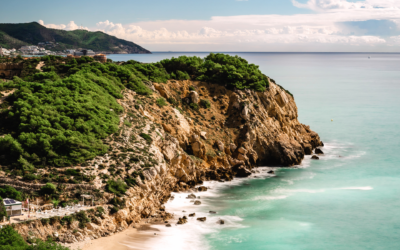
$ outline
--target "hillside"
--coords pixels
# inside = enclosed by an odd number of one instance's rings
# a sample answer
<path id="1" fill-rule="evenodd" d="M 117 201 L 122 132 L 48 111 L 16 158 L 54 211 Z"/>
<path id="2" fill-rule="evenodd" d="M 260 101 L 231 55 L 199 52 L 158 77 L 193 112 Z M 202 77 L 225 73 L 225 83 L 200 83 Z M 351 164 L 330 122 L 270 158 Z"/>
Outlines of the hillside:
<path id="1" fill-rule="evenodd" d="M 40 42 L 50 41 L 59 44 L 54 47 L 48 49 L 55 51 L 61 51 L 65 49 L 73 49 L 82 48 L 91 49 L 97 52 L 114 53 L 149 53 L 151 52 L 134 43 L 108 35 L 100 31 L 94 32 L 83 30 L 76 30 L 70 31 L 51 29 L 45 27 L 36 22 L 30 22 L 32 23 L 12 24 L 0 24 L 0 44 L 6 48 L 17 48 L 23 45 L 36 45 Z"/>
<path id="2" fill-rule="evenodd" d="M 10 49 L 11 48 L 18 48 L 25 45 L 29 45 L 29 44 L 18 39 L 14 38 L 10 36 L 6 33 L 2 31 L 0 31 L 0 46 L 4 48 Z"/>
<path id="3" fill-rule="evenodd" d="M 256 166 L 291 166 L 300 164 L 306 155 L 310 156 L 317 147 L 323 146 L 317 133 L 298 121 L 297 107 L 293 96 L 260 71 L 257 66 L 241 58 L 220 54 L 211 54 L 204 59 L 197 57 L 182 57 L 164 60 L 158 63 L 147 64 L 131 61 L 120 64 L 109 62 L 102 64 L 89 57 L 74 59 L 51 56 L 23 61 L 16 60 L 12 63 L 23 63 L 22 77 L 0 84 L 0 92 L 3 97 L 0 104 L 0 186 L 11 186 L 19 191 L 3 191 L 4 196 L 36 199 L 41 204 L 54 203 L 64 206 L 77 202 L 87 195 L 92 196 L 97 208 L 75 216 L 55 217 L 16 224 L 15 228 L 25 239 L 53 237 L 57 241 L 69 243 L 108 236 L 121 231 L 144 218 L 161 221 L 172 219 L 162 205 L 171 197 L 171 192 L 189 191 L 194 193 L 208 190 L 201 184 L 207 180 L 229 181 L 237 177 L 246 177 L 258 171 Z M 44 63 L 40 70 L 35 69 L 39 63 Z M 181 217 L 179 222 L 186 223 Z"/>

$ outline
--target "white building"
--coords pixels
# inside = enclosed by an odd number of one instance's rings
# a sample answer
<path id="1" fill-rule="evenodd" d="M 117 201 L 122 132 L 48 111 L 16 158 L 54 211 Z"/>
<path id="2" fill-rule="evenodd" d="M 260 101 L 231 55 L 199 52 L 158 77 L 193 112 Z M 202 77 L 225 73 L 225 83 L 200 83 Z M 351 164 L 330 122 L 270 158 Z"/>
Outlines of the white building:
<path id="1" fill-rule="evenodd" d="M 18 216 L 22 214 L 22 202 L 17 201 L 13 199 L 6 198 L 2 200 L 6 209 L 6 211 L 8 216 Z"/>
<path id="2" fill-rule="evenodd" d="M 39 52 L 39 47 L 37 46 L 22 46 L 20 49 L 21 52 L 25 54 L 32 54 L 30 55 L 38 54 Z"/>

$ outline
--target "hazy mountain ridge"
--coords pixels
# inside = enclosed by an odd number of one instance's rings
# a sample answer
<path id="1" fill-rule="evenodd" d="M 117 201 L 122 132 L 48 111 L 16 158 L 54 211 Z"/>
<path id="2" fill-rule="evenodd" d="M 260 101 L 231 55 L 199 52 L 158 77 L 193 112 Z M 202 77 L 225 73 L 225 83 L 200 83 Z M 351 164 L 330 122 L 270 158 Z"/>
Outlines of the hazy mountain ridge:
<path id="1" fill-rule="evenodd" d="M 55 46 L 48 49 L 55 51 L 59 51 L 67 49 L 75 49 L 82 48 L 94 50 L 95 52 L 112 53 L 126 53 L 130 54 L 135 53 L 143 54 L 151 52 L 136 44 L 125 40 L 114 37 L 99 31 L 95 32 L 91 32 L 86 30 L 76 30 L 70 31 L 51 29 L 45 27 L 36 22 L 30 22 L 32 23 L 12 24 L 0 24 L 0 45 L 6 48 L 18 48 L 24 45 L 38 45 L 39 42 L 53 42 Z"/>

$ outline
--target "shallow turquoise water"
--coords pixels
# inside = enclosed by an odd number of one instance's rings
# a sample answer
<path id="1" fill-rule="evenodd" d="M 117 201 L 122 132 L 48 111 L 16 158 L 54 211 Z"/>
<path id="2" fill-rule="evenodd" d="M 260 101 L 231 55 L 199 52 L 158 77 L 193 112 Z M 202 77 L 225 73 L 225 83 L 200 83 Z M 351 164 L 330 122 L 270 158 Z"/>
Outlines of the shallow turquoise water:
<path id="1" fill-rule="evenodd" d="M 231 216 L 242 219 L 233 226 L 219 227 L 211 232 L 203 232 L 209 249 L 292 249 L 400 249 L 400 147 L 399 143 L 400 107 L 400 54 L 280 53 L 236 53 L 250 62 L 259 65 L 261 70 L 293 93 L 299 110 L 299 120 L 308 125 L 320 135 L 326 146 L 323 150 L 326 154 L 318 162 L 307 159 L 299 169 L 279 169 L 274 177 L 267 177 L 248 179 L 236 185 L 227 185 L 218 189 L 217 194 L 206 198 L 204 210 L 211 208 L 218 211 L 218 216 Z M 181 55 L 177 53 L 156 53 L 151 55 L 121 55 L 109 56 L 115 60 L 132 59 L 145 62 L 150 62 Z M 199 56 L 206 56 L 202 53 L 193 53 Z"/>

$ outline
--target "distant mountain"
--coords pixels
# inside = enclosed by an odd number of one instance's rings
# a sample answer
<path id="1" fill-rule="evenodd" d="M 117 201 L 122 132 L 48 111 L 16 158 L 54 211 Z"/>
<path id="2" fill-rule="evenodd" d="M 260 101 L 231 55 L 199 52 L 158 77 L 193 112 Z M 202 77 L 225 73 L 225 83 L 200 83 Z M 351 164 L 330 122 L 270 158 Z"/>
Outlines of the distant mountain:
<path id="1" fill-rule="evenodd" d="M 136 44 L 125 40 L 114 37 L 99 31 L 95 32 L 91 32 L 86 30 L 77 30 L 69 31 L 47 28 L 36 22 L 30 22 L 32 23 L 10 24 L 0 24 L 0 45 L 6 48 L 18 48 L 24 45 L 38 45 L 39 42 L 52 42 L 53 44 L 46 47 L 47 49 L 55 51 L 61 51 L 67 49 L 76 49 L 81 48 L 90 49 L 96 52 L 111 53 L 138 53 L 143 54 L 151 52 Z"/>

